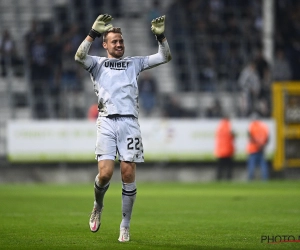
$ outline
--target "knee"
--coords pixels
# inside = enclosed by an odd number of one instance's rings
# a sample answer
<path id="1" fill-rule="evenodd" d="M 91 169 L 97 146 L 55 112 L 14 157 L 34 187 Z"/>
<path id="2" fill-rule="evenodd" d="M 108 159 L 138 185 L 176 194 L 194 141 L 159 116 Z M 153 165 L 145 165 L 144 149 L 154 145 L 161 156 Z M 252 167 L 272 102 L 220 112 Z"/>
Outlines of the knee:
<path id="1" fill-rule="evenodd" d="M 136 166 L 135 163 L 127 162 L 122 162 L 121 166 L 121 170 L 122 180 L 124 183 L 131 183 L 135 181 L 135 170 Z"/>
<path id="2" fill-rule="evenodd" d="M 128 171 L 122 174 L 122 181 L 125 183 L 130 183 L 134 182 L 135 178 L 135 175 L 131 172 Z"/>
<path id="3" fill-rule="evenodd" d="M 100 173 L 102 174 L 98 174 L 98 180 L 101 185 L 105 185 L 110 181 L 111 177 L 111 175 L 107 173 Z"/>
<path id="4" fill-rule="evenodd" d="M 114 171 L 109 168 L 103 168 L 99 169 L 98 180 L 101 185 L 106 185 L 111 180 L 113 172 Z"/>

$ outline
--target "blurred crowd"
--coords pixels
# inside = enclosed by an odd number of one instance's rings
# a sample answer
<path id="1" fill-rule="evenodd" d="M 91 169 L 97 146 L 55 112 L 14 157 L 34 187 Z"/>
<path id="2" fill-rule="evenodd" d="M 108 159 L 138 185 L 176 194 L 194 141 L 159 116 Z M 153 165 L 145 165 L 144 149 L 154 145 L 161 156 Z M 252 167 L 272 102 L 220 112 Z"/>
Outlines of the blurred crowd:
<path id="1" fill-rule="evenodd" d="M 238 101 L 237 117 L 248 117 L 254 110 L 258 112 L 264 117 L 269 117 L 271 113 L 271 83 L 275 81 L 288 80 L 299 80 L 300 48 L 300 2 L 296 0 L 275 0 L 274 53 L 274 62 L 268 62 L 264 56 L 262 40 L 263 30 L 263 0 L 245 0 L 241 1 L 235 0 L 177 0 L 170 8 L 168 15 L 170 20 L 172 37 L 171 44 L 176 51 L 174 55 L 174 60 L 177 66 L 177 76 L 180 80 L 179 89 L 183 91 L 199 91 L 214 92 L 218 90 L 242 93 Z M 192 67 L 196 68 L 193 76 L 190 72 Z"/>
<path id="2" fill-rule="evenodd" d="M 262 117 L 269 117 L 271 113 L 271 84 L 275 81 L 300 79 L 299 67 L 300 63 L 300 2 L 296 0 L 275 0 L 274 61 L 269 63 L 263 55 L 262 34 L 263 17 L 261 0 L 174 0 L 167 10 L 168 39 L 172 52 L 179 92 L 203 92 L 214 93 L 220 90 L 238 94 L 238 109 L 236 113 L 236 117 L 246 117 L 254 111 L 259 112 Z M 61 29 L 51 33 L 37 20 L 33 20 L 30 28 L 24 36 L 25 51 L 23 59 L 16 51 L 15 44 L 8 29 L 4 31 L 0 39 L 0 50 L 1 76 L 6 77 L 8 73 L 7 67 L 13 66 L 15 75 L 24 75 L 24 68 L 28 70 L 30 81 L 30 90 L 33 96 L 33 106 L 35 118 L 39 119 L 50 118 L 87 118 L 87 111 L 81 108 L 77 97 L 83 90 L 83 70 L 74 63 L 74 55 L 79 45 L 87 33 L 86 27 L 74 22 L 61 25 Z M 152 115 L 159 100 L 159 93 L 156 80 L 153 76 L 145 74 L 139 81 L 141 98 L 141 107 L 146 116 Z M 175 97 L 164 98 L 162 115 L 172 117 L 197 117 L 197 112 L 183 109 Z M 203 113 L 207 117 L 222 117 L 222 103 L 216 99 L 212 106 Z M 163 13 L 160 1 L 154 0 L 152 6 L 147 12 L 149 21 Z M 78 5 L 79 15 L 85 14 L 81 7 L 81 2 L 77 0 L 72 3 Z M 116 8 L 114 13 L 117 17 L 121 15 L 121 10 Z M 98 6 L 99 1 L 91 1 Z M 190 73 L 194 69 L 194 76 Z"/>
<path id="3" fill-rule="evenodd" d="M 67 117 L 79 118 L 85 116 L 84 111 L 76 109 L 76 104 L 71 110 L 67 106 L 68 104 L 66 99 L 68 95 L 76 96 L 76 93 L 82 91 L 82 71 L 80 67 L 74 63 L 74 55 L 83 38 L 83 35 L 76 24 L 72 25 L 66 30 L 64 30 L 60 33 L 52 33 L 48 31 L 42 23 L 37 20 L 33 20 L 30 28 L 24 36 L 24 56 L 23 58 L 17 53 L 14 40 L 11 37 L 10 30 L 5 30 L 0 41 L 1 55 L 1 74 L 4 78 L 8 75 L 9 67 L 12 66 L 12 74 L 16 76 L 24 76 L 26 69 L 29 77 L 29 92 L 31 93 L 34 112 L 34 118 L 42 119 L 47 118 L 69 118 Z"/>
<path id="4" fill-rule="evenodd" d="M 49 117 L 60 118 L 66 118 L 70 116 L 77 118 L 84 116 L 81 110 L 76 110 L 76 104 L 71 110 L 67 106 L 67 102 L 66 98 L 71 95 L 74 99 L 78 92 L 82 91 L 82 71 L 80 67 L 74 63 L 74 56 L 79 46 L 83 39 L 83 35 L 76 23 L 72 25 L 67 29 L 62 32 L 49 35 L 46 31 L 40 28 L 38 22 L 34 20 L 29 31 L 25 34 L 26 54 L 26 59 L 28 63 L 31 82 L 31 93 L 35 96 L 33 106 L 37 118 L 45 118 Z M 52 114 L 46 113 L 51 111 Z M 50 109 L 47 105 L 51 105 Z"/>

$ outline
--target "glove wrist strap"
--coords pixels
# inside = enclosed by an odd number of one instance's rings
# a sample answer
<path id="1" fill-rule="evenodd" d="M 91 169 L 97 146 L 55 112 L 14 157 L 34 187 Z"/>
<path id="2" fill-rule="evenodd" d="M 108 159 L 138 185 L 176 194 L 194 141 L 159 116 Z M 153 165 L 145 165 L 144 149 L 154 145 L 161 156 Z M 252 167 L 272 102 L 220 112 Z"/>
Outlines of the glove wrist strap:
<path id="1" fill-rule="evenodd" d="M 162 42 L 162 41 L 165 37 L 164 33 L 158 35 L 154 35 L 156 36 L 156 40 L 160 42 Z"/>
<path id="2" fill-rule="evenodd" d="M 88 35 L 95 40 L 97 38 L 95 37 L 100 37 L 101 35 L 101 34 L 93 29 L 91 29 Z"/>

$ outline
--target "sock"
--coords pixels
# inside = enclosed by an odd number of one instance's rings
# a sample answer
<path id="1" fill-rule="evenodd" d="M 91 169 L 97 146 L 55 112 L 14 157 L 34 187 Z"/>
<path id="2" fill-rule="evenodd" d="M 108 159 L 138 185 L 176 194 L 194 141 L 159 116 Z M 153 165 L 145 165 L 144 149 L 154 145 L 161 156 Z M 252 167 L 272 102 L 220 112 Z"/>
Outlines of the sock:
<path id="1" fill-rule="evenodd" d="M 94 190 L 95 199 L 94 202 L 94 206 L 97 210 L 101 210 L 103 206 L 103 204 L 104 196 L 109 187 L 110 183 L 107 183 L 105 186 L 101 187 L 101 184 L 100 186 L 98 175 L 97 175 L 95 179 Z"/>
<path id="2" fill-rule="evenodd" d="M 136 188 L 136 183 L 134 182 L 132 183 L 122 183 L 122 220 L 120 226 L 120 228 L 124 227 L 129 228 L 130 226 L 130 221 L 133 208 L 133 205 L 136 198 L 137 189 Z"/>

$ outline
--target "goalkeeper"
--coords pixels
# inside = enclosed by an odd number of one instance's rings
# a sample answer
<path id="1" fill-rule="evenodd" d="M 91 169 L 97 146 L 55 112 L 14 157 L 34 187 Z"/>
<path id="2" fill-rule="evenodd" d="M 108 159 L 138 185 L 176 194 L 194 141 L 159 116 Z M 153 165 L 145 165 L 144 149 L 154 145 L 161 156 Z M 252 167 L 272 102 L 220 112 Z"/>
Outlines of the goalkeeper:
<path id="1" fill-rule="evenodd" d="M 94 190 L 94 202 L 92 211 L 89 222 L 91 232 L 97 232 L 101 224 L 101 216 L 104 208 L 103 204 L 104 196 L 109 187 L 113 173 L 115 160 L 117 156 L 120 164 L 122 187 L 122 220 L 120 224 L 120 234 L 118 240 L 121 242 L 129 241 L 130 237 L 129 231 L 133 205 L 136 198 L 137 190 L 135 177 L 136 173 L 136 163 L 144 162 L 143 147 L 141 133 L 138 121 L 139 108 L 138 99 L 138 90 L 137 79 L 141 71 L 143 71 L 171 61 L 171 56 L 170 49 L 164 34 L 165 28 L 165 16 L 159 17 L 151 21 L 151 29 L 155 36 L 158 42 L 158 51 L 156 54 L 145 56 L 123 57 L 125 50 L 125 46 L 121 29 L 113 26 L 111 22 L 113 19 L 111 15 L 103 14 L 97 17 L 88 35 L 78 48 L 74 59 L 85 68 L 90 74 L 98 101 L 98 106 L 99 114 L 97 120 L 97 134 L 95 152 L 96 158 L 98 162 L 98 173 L 95 179 Z M 107 53 L 107 57 L 101 57 L 88 55 L 89 50 L 93 41 L 102 35 L 102 45 Z"/>

